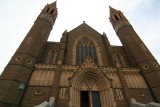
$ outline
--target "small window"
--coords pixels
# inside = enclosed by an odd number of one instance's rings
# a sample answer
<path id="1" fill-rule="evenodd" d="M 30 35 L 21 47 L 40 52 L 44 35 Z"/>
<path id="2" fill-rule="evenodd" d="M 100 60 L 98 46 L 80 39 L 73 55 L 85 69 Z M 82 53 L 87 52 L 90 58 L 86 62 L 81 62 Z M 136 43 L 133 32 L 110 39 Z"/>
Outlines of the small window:
<path id="1" fill-rule="evenodd" d="M 50 9 L 49 6 L 46 12 L 49 12 Z"/>
<path id="2" fill-rule="evenodd" d="M 53 14 L 54 10 L 53 11 L 52 9 L 51 14 Z"/>
<path id="3" fill-rule="evenodd" d="M 27 44 L 30 44 L 32 40 L 32 37 L 29 37 L 27 41 Z"/>
<path id="4" fill-rule="evenodd" d="M 114 15 L 115 18 L 118 22 L 119 18 L 116 16 L 118 15 Z"/>
<path id="5" fill-rule="evenodd" d="M 44 28 L 41 32 L 41 35 L 44 36 L 45 32 Z"/>
<path id="6" fill-rule="evenodd" d="M 130 41 L 130 37 L 128 36 L 127 35 L 127 40 Z"/>

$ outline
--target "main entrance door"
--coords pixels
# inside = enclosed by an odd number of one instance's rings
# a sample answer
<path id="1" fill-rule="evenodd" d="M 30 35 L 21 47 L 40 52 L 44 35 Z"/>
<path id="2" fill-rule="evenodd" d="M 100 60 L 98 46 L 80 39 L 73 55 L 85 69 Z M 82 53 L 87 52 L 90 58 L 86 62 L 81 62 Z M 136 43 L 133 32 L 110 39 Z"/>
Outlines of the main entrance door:
<path id="1" fill-rule="evenodd" d="M 97 91 L 81 91 L 81 96 L 80 101 L 81 99 L 80 103 L 81 101 L 81 107 L 101 107 L 100 103 L 100 99 L 99 92 Z"/>
<path id="2" fill-rule="evenodd" d="M 102 72 L 89 68 L 88 69 L 80 71 L 77 72 L 70 81 L 70 83 L 72 87 L 70 89 L 71 94 L 70 99 L 71 97 L 70 105 L 73 107 L 116 107 L 114 100 L 113 92 L 110 85 L 110 81 L 108 77 L 104 76 L 104 74 L 100 73 Z M 88 66 L 87 64 L 86 66 Z"/>

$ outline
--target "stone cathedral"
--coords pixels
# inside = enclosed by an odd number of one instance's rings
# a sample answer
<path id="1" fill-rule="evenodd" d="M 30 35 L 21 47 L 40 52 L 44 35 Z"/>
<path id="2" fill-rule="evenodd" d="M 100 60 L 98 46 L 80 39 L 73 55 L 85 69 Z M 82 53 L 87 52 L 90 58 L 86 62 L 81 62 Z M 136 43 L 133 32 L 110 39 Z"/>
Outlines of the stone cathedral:
<path id="1" fill-rule="evenodd" d="M 0 78 L 0 107 L 153 107 L 160 107 L 160 66 L 154 57 L 137 34 L 127 19 L 122 12 L 111 7 L 109 7 L 110 11 L 110 15 L 109 19 L 115 31 L 123 46 L 117 46 L 111 45 L 105 33 L 101 34 L 88 25 L 84 22 L 79 26 L 68 32 L 67 30 L 63 32 L 60 42 L 48 42 L 47 40 L 55 22 L 57 15 L 57 11 L 56 2 L 46 5 L 37 18 L 32 27 L 5 68 Z"/>

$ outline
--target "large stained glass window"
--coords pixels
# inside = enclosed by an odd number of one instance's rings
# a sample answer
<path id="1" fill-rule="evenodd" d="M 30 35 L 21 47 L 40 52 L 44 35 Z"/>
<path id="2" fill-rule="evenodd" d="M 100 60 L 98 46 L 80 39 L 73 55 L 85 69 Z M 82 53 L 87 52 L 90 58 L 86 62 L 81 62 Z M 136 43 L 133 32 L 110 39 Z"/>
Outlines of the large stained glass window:
<path id="1" fill-rule="evenodd" d="M 86 37 L 83 37 L 83 38 L 79 40 L 77 45 L 76 48 L 76 65 L 78 65 L 82 64 L 87 57 L 89 57 L 93 59 L 95 63 L 99 64 L 98 63 L 97 57 L 96 48 L 90 39 Z"/>

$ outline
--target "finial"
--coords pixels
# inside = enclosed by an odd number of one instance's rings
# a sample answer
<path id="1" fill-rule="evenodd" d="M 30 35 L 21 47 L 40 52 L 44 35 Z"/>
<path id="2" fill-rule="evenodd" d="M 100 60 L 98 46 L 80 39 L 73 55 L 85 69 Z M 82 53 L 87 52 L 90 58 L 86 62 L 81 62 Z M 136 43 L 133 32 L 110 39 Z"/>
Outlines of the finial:
<path id="1" fill-rule="evenodd" d="M 68 32 L 67 29 L 63 32 L 66 33 Z"/>
<path id="2" fill-rule="evenodd" d="M 82 22 L 85 23 L 85 21 Z"/>
<path id="3" fill-rule="evenodd" d="M 53 6 L 56 7 L 57 1 L 52 2 L 54 3 L 48 4 Z"/>
<path id="4" fill-rule="evenodd" d="M 107 33 L 103 32 L 103 35 L 106 36 L 106 34 Z"/>

